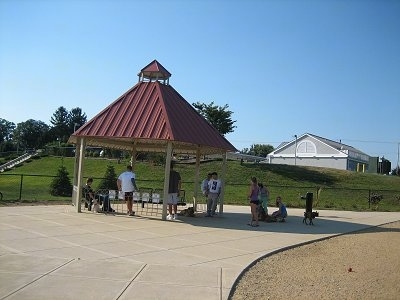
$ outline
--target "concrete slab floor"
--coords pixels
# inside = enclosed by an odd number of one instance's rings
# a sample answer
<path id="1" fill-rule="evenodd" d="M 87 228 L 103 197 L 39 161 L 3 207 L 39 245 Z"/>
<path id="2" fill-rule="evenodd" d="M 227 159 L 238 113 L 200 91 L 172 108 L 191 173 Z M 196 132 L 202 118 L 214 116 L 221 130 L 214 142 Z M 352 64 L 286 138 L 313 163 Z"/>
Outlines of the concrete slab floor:
<path id="1" fill-rule="evenodd" d="M 322 211 L 312 227 L 302 223 L 304 209 L 289 209 L 289 216 L 286 223 L 260 223 L 260 227 L 255 228 L 247 226 L 250 216 L 250 209 L 246 206 L 224 206 L 224 215 L 206 219 L 199 215 L 194 218 L 182 217 L 176 221 L 163 221 L 158 218 L 142 216 L 110 215 L 91 213 L 76 213 L 74 206 L 36 206 L 0 207 L 0 299 L 171 299 L 227 299 L 233 284 L 242 271 L 254 261 L 274 251 L 298 244 L 400 220 L 400 213 Z"/>

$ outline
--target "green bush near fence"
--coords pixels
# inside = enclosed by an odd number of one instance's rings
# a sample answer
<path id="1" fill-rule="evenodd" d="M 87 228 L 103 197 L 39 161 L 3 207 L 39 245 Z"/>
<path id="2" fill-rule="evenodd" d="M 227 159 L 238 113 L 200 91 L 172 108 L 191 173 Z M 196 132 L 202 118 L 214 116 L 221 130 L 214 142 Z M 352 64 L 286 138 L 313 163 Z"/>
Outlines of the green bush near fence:
<path id="1" fill-rule="evenodd" d="M 269 187 L 271 195 L 269 206 L 274 206 L 274 200 L 278 195 L 282 196 L 288 207 L 305 207 L 305 200 L 300 198 L 308 192 L 313 192 L 315 209 L 365 210 L 400 211 L 400 176 L 385 176 L 377 174 L 360 173 L 333 169 L 280 165 L 245 163 L 241 164 L 240 161 L 227 161 L 225 181 L 226 185 L 224 200 L 225 204 L 248 205 L 247 198 L 250 180 L 251 176 L 256 176 L 260 181 Z M 24 163 L 15 169 L 0 174 L 0 190 L 3 194 L 3 201 L 35 201 L 72 200 L 68 197 L 57 197 L 50 195 L 49 190 L 50 185 L 60 166 L 64 166 L 69 174 L 74 174 L 74 158 L 48 157 L 33 160 L 28 163 Z M 94 177 L 93 188 L 98 189 L 108 168 L 112 166 L 117 175 L 125 171 L 128 160 L 113 160 L 89 157 L 84 160 L 83 178 Z M 163 189 L 164 166 L 155 162 L 138 161 L 134 167 L 139 188 Z M 195 168 L 194 162 L 188 161 L 182 161 L 173 168 L 180 172 L 183 182 L 182 187 L 185 191 L 187 202 L 191 202 L 194 194 Z M 222 160 L 210 161 L 201 162 L 199 183 L 209 171 L 216 171 L 221 176 L 223 172 Z M 368 199 L 371 192 L 382 194 L 383 200 L 377 205 L 370 205 Z"/>

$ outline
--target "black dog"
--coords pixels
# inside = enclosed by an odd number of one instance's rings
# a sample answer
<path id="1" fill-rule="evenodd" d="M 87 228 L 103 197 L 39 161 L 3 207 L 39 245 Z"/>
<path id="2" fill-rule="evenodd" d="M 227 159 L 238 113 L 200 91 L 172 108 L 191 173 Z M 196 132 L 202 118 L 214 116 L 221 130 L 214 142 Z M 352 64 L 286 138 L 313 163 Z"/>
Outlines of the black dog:
<path id="1" fill-rule="evenodd" d="M 310 224 L 308 225 L 314 225 L 312 219 L 317 218 L 315 217 L 319 217 L 319 215 L 318 211 L 312 212 L 313 211 L 306 212 L 308 211 L 304 212 L 304 216 L 303 223 L 307 224 L 306 225 Z M 307 221 L 308 219 L 308 223 Z"/>

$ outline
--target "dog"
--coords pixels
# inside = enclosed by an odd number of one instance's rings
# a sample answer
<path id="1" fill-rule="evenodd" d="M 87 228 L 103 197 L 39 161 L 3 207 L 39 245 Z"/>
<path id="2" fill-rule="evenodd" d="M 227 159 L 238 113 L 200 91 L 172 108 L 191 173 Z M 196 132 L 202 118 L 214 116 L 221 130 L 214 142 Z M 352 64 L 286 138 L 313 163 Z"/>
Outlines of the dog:
<path id="1" fill-rule="evenodd" d="M 311 211 L 307 212 L 308 211 L 304 212 L 304 216 L 303 223 L 307 224 L 306 225 L 310 224 L 308 225 L 313 225 L 313 221 L 312 220 L 317 217 L 319 217 L 319 215 L 318 211 L 314 211 L 314 212 Z"/>
<path id="2" fill-rule="evenodd" d="M 98 213 L 102 211 L 101 207 L 98 201 L 96 199 L 93 204 L 92 210 L 94 213 Z"/>
<path id="3" fill-rule="evenodd" d="M 188 207 L 190 208 L 185 209 L 180 212 L 179 213 L 180 216 L 193 217 L 195 217 L 194 208 L 192 207 Z"/>

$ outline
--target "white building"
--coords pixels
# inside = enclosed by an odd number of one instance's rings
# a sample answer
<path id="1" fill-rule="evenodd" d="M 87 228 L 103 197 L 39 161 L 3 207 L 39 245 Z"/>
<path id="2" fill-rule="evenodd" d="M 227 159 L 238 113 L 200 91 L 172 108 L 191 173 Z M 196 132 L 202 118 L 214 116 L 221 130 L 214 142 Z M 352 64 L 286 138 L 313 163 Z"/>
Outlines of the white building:
<path id="1" fill-rule="evenodd" d="M 322 167 L 364 172 L 368 171 L 370 157 L 361 151 L 351 146 L 347 145 L 314 135 L 313 134 L 305 133 L 291 141 L 282 143 L 272 152 L 267 157 L 267 162 L 273 164 L 281 164 L 305 166 L 309 166 Z"/>

